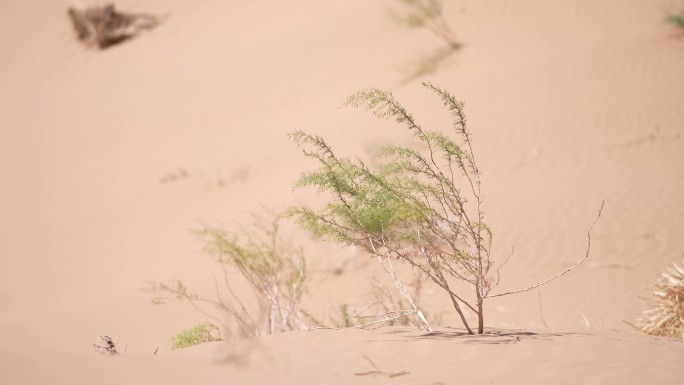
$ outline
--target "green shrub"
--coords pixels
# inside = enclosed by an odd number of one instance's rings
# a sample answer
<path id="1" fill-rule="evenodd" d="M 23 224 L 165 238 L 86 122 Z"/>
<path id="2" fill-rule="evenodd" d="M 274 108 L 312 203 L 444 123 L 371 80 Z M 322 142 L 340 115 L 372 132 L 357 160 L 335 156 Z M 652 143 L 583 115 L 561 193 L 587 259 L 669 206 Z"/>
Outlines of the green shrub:
<path id="1" fill-rule="evenodd" d="M 345 105 L 365 108 L 381 118 L 391 118 L 408 130 L 418 140 L 414 146 L 387 146 L 381 149 L 374 160 L 379 166 L 371 168 L 361 158 L 339 158 L 323 138 L 300 131 L 293 133 L 291 138 L 303 148 L 304 155 L 313 159 L 320 165 L 317 170 L 304 173 L 295 184 L 296 188 L 313 187 L 329 198 L 320 210 L 293 206 L 287 213 L 303 227 L 319 237 L 349 245 L 357 245 L 375 257 L 395 282 L 396 287 L 409 303 L 425 328 L 431 330 L 427 321 L 409 292 L 397 278 L 391 261 L 400 261 L 408 264 L 442 289 L 448 295 L 455 310 L 469 333 L 473 333 L 463 311 L 471 310 L 478 318 L 477 333 L 484 333 L 484 299 L 527 291 L 549 282 L 574 269 L 589 256 L 591 226 L 588 231 L 589 243 L 585 256 L 573 266 L 551 278 L 527 288 L 498 294 L 490 294 L 491 289 L 499 283 L 499 275 L 491 256 L 492 231 L 484 221 L 480 174 L 473 151 L 471 135 L 466 125 L 463 104 L 448 92 L 425 82 L 424 87 L 436 94 L 453 117 L 454 140 L 440 131 L 423 129 L 408 111 L 389 92 L 369 88 L 350 97 Z M 471 299 L 454 289 L 453 280 L 466 282 L 472 288 Z"/>
<path id="2" fill-rule="evenodd" d="M 210 342 L 221 340 L 219 327 L 209 322 L 204 322 L 206 323 L 199 324 L 191 328 L 185 329 L 171 338 L 171 349 L 174 350 L 181 349 L 200 344 Z"/>
<path id="3" fill-rule="evenodd" d="M 166 293 L 166 296 L 152 298 L 154 304 L 164 304 L 169 298 L 189 301 L 195 308 L 221 325 L 228 335 L 253 336 L 293 330 L 307 330 L 309 322 L 316 322 L 300 307 L 300 300 L 306 288 L 306 264 L 302 249 L 290 247 L 278 234 L 280 217 L 276 216 L 271 220 L 254 214 L 255 231 L 230 232 L 216 228 L 207 228 L 197 233 L 206 243 L 206 250 L 214 257 L 222 272 L 225 296 L 221 295 L 217 284 L 217 297 L 214 299 L 203 297 L 189 291 L 180 280 L 170 283 L 152 282 L 146 291 Z M 256 298 L 240 298 L 233 289 L 229 275 L 230 271 L 237 271 L 251 288 Z M 238 327 L 235 332 L 217 317 L 211 315 L 201 304 L 208 305 L 218 309 Z M 258 309 L 247 308 L 246 304 L 257 303 Z"/>

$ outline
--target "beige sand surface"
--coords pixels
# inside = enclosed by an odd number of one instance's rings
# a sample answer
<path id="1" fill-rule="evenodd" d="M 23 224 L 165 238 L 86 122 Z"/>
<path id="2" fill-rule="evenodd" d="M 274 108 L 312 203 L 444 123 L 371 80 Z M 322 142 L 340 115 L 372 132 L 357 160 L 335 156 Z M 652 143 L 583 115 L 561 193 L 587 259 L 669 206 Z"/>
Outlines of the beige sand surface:
<path id="1" fill-rule="evenodd" d="M 77 43 L 65 14 L 70 1 L 0 0 L 0 175 L 3 179 L 0 191 L 0 369 L 9 383 L 215 383 L 229 381 L 240 383 L 458 383 L 674 383 L 684 375 L 684 345 L 631 334 L 626 324 L 647 307 L 648 286 L 669 263 L 684 260 L 684 71 L 684 40 L 662 21 L 672 0 L 602 0 L 448 1 L 445 12 L 465 47 L 433 74 L 404 83 L 406 64 L 441 47 L 431 34 L 403 29 L 387 16 L 394 1 L 123 0 L 116 3 L 122 9 L 166 15 L 164 25 L 126 44 L 98 53 Z M 595 230 L 592 256 L 581 268 L 535 293 L 492 299 L 487 305 L 487 326 L 509 334 L 502 337 L 450 337 L 458 322 L 439 291 L 426 292 L 425 305 L 433 312 L 444 312 L 442 335 L 420 338 L 415 330 L 337 331 L 322 330 L 266 337 L 234 344 L 232 355 L 243 354 L 253 365 L 216 364 L 212 345 L 170 354 L 167 341 L 176 332 L 206 318 L 182 302 L 155 308 L 139 289 L 145 281 L 180 278 L 202 293 L 212 293 L 214 267 L 191 230 L 210 224 L 249 223 L 249 213 L 265 205 L 277 209 L 311 198 L 306 192 L 290 192 L 297 175 L 311 167 L 286 136 L 297 128 L 321 134 L 343 154 L 364 154 L 379 144 L 406 138 L 399 128 L 360 112 L 337 108 L 348 95 L 368 85 L 391 90 L 425 126 L 449 125 L 448 116 L 419 83 L 428 80 L 464 99 L 481 169 L 488 222 L 495 234 L 495 259 L 502 260 L 515 248 L 513 260 L 502 270 L 501 292 L 533 284 L 569 266 L 585 252 L 587 228 L 604 198 L 607 206 Z M 312 244 L 304 233 L 291 232 L 292 241 L 307 245 L 314 269 L 309 306 L 324 319 L 341 303 L 364 304 L 368 278 L 379 270 L 344 248 Z M 90 345 L 104 331 L 128 343 L 128 354 L 109 361 L 95 355 Z M 364 353 L 386 372 L 410 371 L 408 375 L 391 378 L 353 375 L 370 369 Z M 331 273 L 336 266 L 346 266 L 341 275 Z"/>
<path id="2" fill-rule="evenodd" d="M 654 339 L 646 336 L 613 332 L 570 332 L 529 329 L 490 330 L 486 336 L 468 336 L 458 330 L 443 328 L 432 335 L 393 326 L 373 331 L 355 330 L 321 330 L 280 334 L 256 339 L 205 344 L 167 355 L 133 355 L 105 359 L 95 356 L 49 355 L 38 353 L 29 355 L 15 354 L 7 358 L 13 362 L 37 370 L 9 371 L 8 383 L 49 383 L 62 384 L 85 383 L 117 384 L 126 383 L 229 383 L 252 384 L 278 383 L 295 384 L 352 384 L 455 384 L 459 383 L 480 384 L 502 383 L 507 384 L 630 384 L 634 383 L 675 384 L 681 382 L 681 343 Z"/>

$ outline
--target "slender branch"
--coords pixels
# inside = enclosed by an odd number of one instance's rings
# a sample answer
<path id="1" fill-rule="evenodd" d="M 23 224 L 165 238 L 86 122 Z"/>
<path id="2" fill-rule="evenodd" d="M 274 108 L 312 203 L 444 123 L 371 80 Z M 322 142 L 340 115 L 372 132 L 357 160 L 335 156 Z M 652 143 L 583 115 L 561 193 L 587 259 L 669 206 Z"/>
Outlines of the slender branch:
<path id="1" fill-rule="evenodd" d="M 238 314 L 231 301 L 225 302 L 223 299 L 220 292 L 216 278 L 214 276 L 214 284 L 217 300 L 220 304 L 219 306 L 232 315 L 235 316 L 241 330 L 245 335 L 249 335 L 249 328 L 245 326 L 246 322 L 242 316 Z"/>
<path id="2" fill-rule="evenodd" d="M 500 297 L 502 296 L 524 292 L 534 289 L 552 281 L 568 273 L 576 268 L 586 260 L 589 256 L 591 245 L 591 231 L 597 222 L 601 215 L 605 203 L 605 199 L 604 199 L 599 210 L 596 218 L 592 224 L 589 228 L 587 232 L 588 239 L 588 243 L 586 251 L 584 257 L 572 266 L 558 274 L 546 280 L 526 288 L 487 296 L 485 297 L 488 298 Z"/>
<path id="3" fill-rule="evenodd" d="M 225 286 L 231 295 L 240 307 L 243 314 L 248 318 L 252 325 L 254 331 L 253 334 L 258 334 L 258 327 L 256 323 L 249 312 L 244 305 L 240 300 L 233 290 L 229 282 L 228 275 L 228 271 L 223 263 L 219 263 L 223 273 L 224 280 Z"/>
<path id="4" fill-rule="evenodd" d="M 226 332 L 230 333 L 230 329 L 218 318 L 209 313 L 200 307 L 195 303 L 195 300 L 212 303 L 216 305 L 221 306 L 219 303 L 207 299 L 199 298 L 194 298 L 184 293 L 171 289 L 167 291 L 180 296 L 184 298 L 198 311 L 204 315 L 214 320 L 222 326 Z"/>
<path id="5" fill-rule="evenodd" d="M 398 278 L 391 263 L 391 259 L 388 255 L 387 258 L 389 267 L 382 262 L 381 254 L 377 250 L 371 237 L 369 237 L 369 241 L 372 248 L 377 258 L 378 262 L 383 268 L 391 277 L 394 280 L 396 289 L 403 295 L 410 304 L 414 310 L 420 321 L 422 325 L 428 332 L 432 332 L 432 329 L 415 302 L 405 288 Z"/>
<path id="6" fill-rule="evenodd" d="M 416 268 L 422 272 L 436 284 L 447 292 L 452 298 L 462 302 L 473 311 L 476 312 L 475 308 L 451 290 L 443 275 L 440 272 L 439 268 L 433 264 L 431 260 L 428 256 L 424 255 L 427 265 L 438 275 L 433 275 L 429 269 L 419 264 L 412 259 L 406 256 L 399 251 L 386 244 L 383 245 L 390 251 L 399 256 L 396 258 L 407 262 L 412 266 Z M 456 308 L 460 309 L 456 303 Z M 461 318 L 464 319 L 463 315 Z"/>
<path id="7" fill-rule="evenodd" d="M 396 316 L 387 318 L 380 320 L 367 323 L 353 326 L 349 327 L 349 329 L 361 328 L 369 326 L 376 324 L 382 324 L 393 321 L 397 319 L 403 318 L 414 314 L 419 314 L 415 311 L 410 311 L 410 312 Z M 427 331 L 432 332 L 432 328 Z"/>
<path id="8" fill-rule="evenodd" d="M 397 311 L 389 311 L 385 314 L 379 314 L 359 315 L 355 315 L 354 317 L 359 319 L 368 318 L 377 318 L 383 316 L 387 316 L 395 314 L 399 314 L 403 315 L 412 314 L 416 312 L 413 310 L 399 310 Z"/>
<path id="9" fill-rule="evenodd" d="M 497 277 L 495 285 L 499 285 L 498 284 L 500 280 L 500 269 L 504 267 L 508 262 L 514 254 L 514 252 L 515 250 L 514 247 L 511 248 L 511 252 L 504 262 L 500 265 L 499 266 L 496 271 Z"/>
<path id="10" fill-rule="evenodd" d="M 380 325 L 402 318 L 416 314 L 412 309 L 411 311 L 404 311 L 405 313 L 375 321 L 370 322 L 358 325 L 347 327 L 333 327 L 319 326 L 311 328 L 310 330 L 319 330 L 323 329 L 328 330 L 336 330 L 353 329 L 362 328 L 373 325 L 380 324 Z M 391 314 L 396 312 L 390 312 L 386 314 Z"/>

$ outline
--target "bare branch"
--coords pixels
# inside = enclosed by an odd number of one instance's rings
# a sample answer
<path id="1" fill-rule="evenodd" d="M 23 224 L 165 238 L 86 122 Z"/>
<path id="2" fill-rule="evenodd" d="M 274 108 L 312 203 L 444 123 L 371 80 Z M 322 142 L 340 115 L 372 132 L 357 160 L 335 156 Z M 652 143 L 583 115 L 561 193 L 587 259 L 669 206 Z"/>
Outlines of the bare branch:
<path id="1" fill-rule="evenodd" d="M 406 299 L 409 302 L 418 318 L 425 330 L 432 333 L 432 329 L 410 294 L 408 293 L 403 285 L 396 275 L 393 266 L 391 262 L 391 258 L 387 255 L 387 265 L 382 261 L 381 256 L 378 252 L 374 245 L 373 239 L 369 237 L 369 241 L 375 253 L 378 262 L 394 281 L 397 289 Z"/>
<path id="2" fill-rule="evenodd" d="M 564 275 L 578 267 L 581 264 L 589 257 L 591 245 L 591 231 L 597 222 L 601 215 L 605 203 L 605 199 L 604 199 L 599 210 L 596 218 L 592 224 L 587 231 L 588 241 L 587 249 L 583 258 L 569 268 L 554 276 L 546 280 L 526 288 L 508 292 L 491 295 L 486 296 L 485 298 L 490 298 L 499 297 L 507 295 L 514 294 L 531 290 L 546 284 Z"/>
<path id="3" fill-rule="evenodd" d="M 495 285 L 496 285 L 499 283 L 500 279 L 500 269 L 504 267 L 508 262 L 514 254 L 514 252 L 515 250 L 513 246 L 511 249 L 511 252 L 504 262 L 500 265 L 499 266 L 496 271 L 497 277 Z"/>
<path id="4" fill-rule="evenodd" d="M 412 315 L 417 314 L 417 312 L 415 311 L 411 311 L 406 313 L 376 321 L 371 322 L 363 324 L 352 326 L 348 328 L 350 329 L 363 328 L 368 326 L 380 324 L 379 326 L 386 323 L 402 318 Z M 429 332 L 432 332 L 432 329 L 429 329 Z"/>

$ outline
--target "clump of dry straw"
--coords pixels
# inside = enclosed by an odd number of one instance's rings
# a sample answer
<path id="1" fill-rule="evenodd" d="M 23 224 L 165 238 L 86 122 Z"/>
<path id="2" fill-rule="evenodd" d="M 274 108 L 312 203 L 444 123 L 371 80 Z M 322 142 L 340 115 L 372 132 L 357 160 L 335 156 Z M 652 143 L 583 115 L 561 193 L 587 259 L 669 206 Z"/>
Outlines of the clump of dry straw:
<path id="1" fill-rule="evenodd" d="M 637 320 L 636 328 L 640 331 L 646 334 L 684 339 L 684 268 L 680 267 L 676 264 L 675 263 L 663 273 L 658 281 L 654 286 L 654 295 L 656 298 L 653 308 L 644 312 Z"/>

